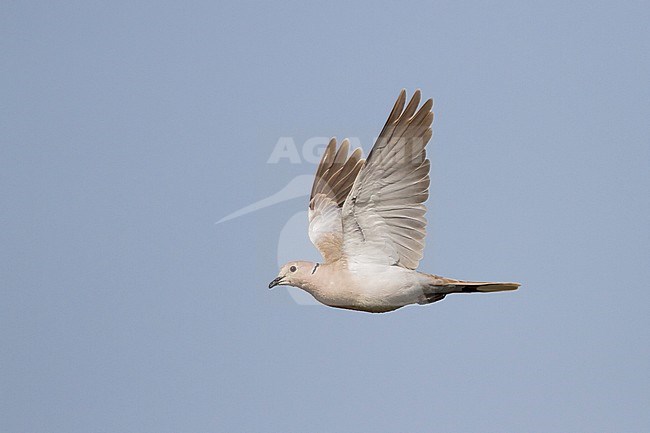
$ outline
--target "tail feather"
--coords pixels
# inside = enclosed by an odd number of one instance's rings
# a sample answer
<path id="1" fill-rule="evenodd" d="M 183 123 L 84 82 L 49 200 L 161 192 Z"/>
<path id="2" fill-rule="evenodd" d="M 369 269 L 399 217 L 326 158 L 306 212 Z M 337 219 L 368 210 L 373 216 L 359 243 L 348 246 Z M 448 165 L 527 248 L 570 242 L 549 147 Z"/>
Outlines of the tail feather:
<path id="1" fill-rule="evenodd" d="M 507 282 L 480 282 L 458 281 L 460 282 L 452 284 L 457 288 L 459 288 L 461 292 L 473 293 L 474 292 L 485 292 L 483 293 L 506 291 L 516 290 L 520 285 L 519 283 Z"/>
<path id="2" fill-rule="evenodd" d="M 487 293 L 491 292 L 510 291 L 518 289 L 521 283 L 511 282 L 490 282 L 468 281 L 442 277 L 435 275 L 425 274 L 430 280 L 430 287 L 433 293 L 469 293 L 482 292 Z"/>
<path id="3" fill-rule="evenodd" d="M 511 282 L 486 282 L 468 281 L 452 279 L 429 274 L 424 274 L 427 279 L 423 286 L 423 294 L 417 302 L 420 304 L 427 304 L 439 301 L 445 298 L 446 295 L 454 293 L 486 293 L 517 290 L 521 283 Z"/>

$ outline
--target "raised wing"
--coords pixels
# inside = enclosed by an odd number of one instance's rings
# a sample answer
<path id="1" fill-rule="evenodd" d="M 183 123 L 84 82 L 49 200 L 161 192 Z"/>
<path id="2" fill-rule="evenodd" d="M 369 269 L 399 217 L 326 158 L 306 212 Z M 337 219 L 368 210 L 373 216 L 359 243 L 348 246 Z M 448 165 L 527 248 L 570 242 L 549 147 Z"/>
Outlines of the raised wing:
<path id="1" fill-rule="evenodd" d="M 405 109 L 406 93 L 402 90 L 380 135 L 355 181 L 351 191 L 342 208 L 343 236 L 343 254 L 348 261 L 402 266 L 414 270 L 423 256 L 424 242 L 426 231 L 425 207 L 423 203 L 428 197 L 430 163 L 426 156 L 425 147 L 432 135 L 431 125 L 433 120 L 432 99 L 427 100 L 418 111 L 421 95 L 418 89 Z"/>
<path id="2" fill-rule="evenodd" d="M 336 139 L 332 137 L 325 151 L 318 166 L 310 197 L 309 210 L 309 238 L 320 252 L 326 263 L 338 260 L 342 254 L 343 230 L 342 232 L 341 208 L 364 162 L 361 158 L 361 149 L 357 148 L 349 157 L 349 143 L 347 139 L 343 141 L 337 151 Z"/>

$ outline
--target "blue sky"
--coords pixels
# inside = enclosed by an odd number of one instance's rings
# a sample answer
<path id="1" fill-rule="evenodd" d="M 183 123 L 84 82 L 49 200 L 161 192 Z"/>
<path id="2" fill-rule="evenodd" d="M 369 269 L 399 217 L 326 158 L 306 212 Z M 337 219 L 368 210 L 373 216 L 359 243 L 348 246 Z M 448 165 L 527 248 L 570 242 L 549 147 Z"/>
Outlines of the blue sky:
<path id="1" fill-rule="evenodd" d="M 310 5 L 301 2 L 4 2 L 1 18 L 0 190 L 2 201 L 0 246 L 0 430 L 7 432 L 218 432 L 245 431 L 636 432 L 650 429 L 650 289 L 650 169 L 650 85 L 650 8 L 646 2 L 334 2 Z M 355 137 L 368 153 L 401 87 L 435 99 L 434 137 L 427 150 L 432 162 L 428 239 L 421 270 L 462 279 L 520 281 L 523 287 L 515 293 L 453 296 L 428 307 L 409 307 L 381 316 L 304 305 L 286 289 L 266 290 L 282 259 L 317 259 L 306 234 L 306 199 L 300 196 L 219 225 L 215 220 L 276 193 L 297 177 L 314 173 L 313 162 L 268 161 L 280 137 L 292 137 L 299 153 L 312 137 Z"/>

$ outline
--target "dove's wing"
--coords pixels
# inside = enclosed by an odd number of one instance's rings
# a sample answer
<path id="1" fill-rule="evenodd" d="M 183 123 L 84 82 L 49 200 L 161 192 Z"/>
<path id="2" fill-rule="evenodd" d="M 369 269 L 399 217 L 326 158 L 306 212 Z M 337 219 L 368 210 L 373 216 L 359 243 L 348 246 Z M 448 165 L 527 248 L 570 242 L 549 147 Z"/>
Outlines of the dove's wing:
<path id="1" fill-rule="evenodd" d="M 361 149 L 358 148 L 348 157 L 349 143 L 347 139 L 343 141 L 337 151 L 336 139 L 332 138 L 329 143 L 318 166 L 310 197 L 309 210 L 309 238 L 320 252 L 327 264 L 337 260 L 342 256 L 342 231 L 341 208 L 364 162 L 361 158 Z"/>
<path id="2" fill-rule="evenodd" d="M 430 161 L 426 158 L 425 146 L 432 136 L 431 124 L 433 120 L 432 99 L 427 100 L 418 111 L 421 92 L 417 90 L 405 109 L 406 94 L 403 89 L 382 131 L 359 174 L 342 208 L 343 236 L 343 254 L 348 261 L 402 266 L 409 269 L 415 269 L 423 255 L 426 230 L 425 207 L 423 203 L 428 197 Z"/>

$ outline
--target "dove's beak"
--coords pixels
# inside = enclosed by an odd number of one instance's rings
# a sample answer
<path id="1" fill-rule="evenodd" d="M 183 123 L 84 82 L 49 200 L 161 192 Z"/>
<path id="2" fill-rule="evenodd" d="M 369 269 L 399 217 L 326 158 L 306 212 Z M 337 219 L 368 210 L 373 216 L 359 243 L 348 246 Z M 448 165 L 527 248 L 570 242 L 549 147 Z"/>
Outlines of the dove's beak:
<path id="1" fill-rule="evenodd" d="M 276 286 L 279 285 L 282 281 L 284 277 L 282 276 L 280 276 L 276 278 L 268 285 L 269 289 L 271 289 Z"/>

